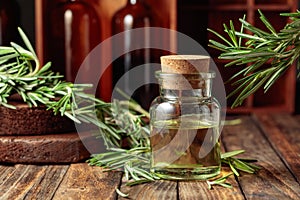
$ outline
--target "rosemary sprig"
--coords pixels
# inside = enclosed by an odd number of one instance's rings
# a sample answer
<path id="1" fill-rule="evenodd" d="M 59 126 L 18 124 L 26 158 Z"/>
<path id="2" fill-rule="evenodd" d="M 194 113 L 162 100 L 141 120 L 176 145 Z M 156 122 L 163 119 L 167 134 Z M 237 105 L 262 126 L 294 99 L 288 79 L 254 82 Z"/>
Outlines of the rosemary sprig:
<path id="1" fill-rule="evenodd" d="M 255 159 L 239 158 L 233 158 L 236 156 L 245 152 L 245 150 L 234 150 L 236 151 L 227 152 L 221 155 L 221 159 L 222 163 L 229 166 L 232 171 L 236 176 L 240 176 L 239 172 L 237 171 L 241 171 L 249 173 L 255 173 L 261 168 L 258 166 L 250 163 L 252 162 L 256 162 L 256 160 Z"/>
<path id="2" fill-rule="evenodd" d="M 132 148 L 128 150 L 121 148 L 114 148 L 108 149 L 109 151 L 104 153 L 92 155 L 92 158 L 87 161 L 90 165 L 101 166 L 108 171 L 113 170 L 124 170 L 124 178 L 126 182 L 126 185 L 131 186 L 138 184 L 149 182 L 160 179 L 159 177 L 149 171 L 150 167 L 150 161 L 151 157 L 150 155 L 151 151 L 150 150 L 150 146 L 146 147 L 138 147 Z"/>
<path id="3" fill-rule="evenodd" d="M 233 151 L 232 151 L 221 154 L 221 160 L 222 166 L 229 166 L 232 172 L 215 180 L 207 180 L 208 188 L 211 189 L 213 185 L 219 185 L 228 188 L 232 188 L 232 184 L 224 182 L 232 175 L 240 176 L 239 170 L 248 173 L 256 173 L 260 168 L 260 167 L 254 164 L 251 163 L 258 161 L 254 159 L 244 158 L 235 158 L 235 156 L 239 155 L 245 152 L 245 150 L 235 150 Z"/>
<path id="4" fill-rule="evenodd" d="M 232 173 L 228 173 L 228 174 L 219 178 L 215 180 L 208 180 L 206 181 L 208 185 L 208 189 L 212 189 L 213 185 L 218 185 L 222 186 L 226 188 L 232 188 L 232 185 L 229 183 L 225 182 L 227 179 L 228 178 L 232 175 L 234 174 Z"/>
<path id="5" fill-rule="evenodd" d="M 115 101 L 111 103 L 105 102 L 85 92 L 89 88 L 93 86 L 89 84 L 74 84 L 63 80 L 63 76 L 52 71 L 50 62 L 41 67 L 31 44 L 23 31 L 19 28 L 19 32 L 28 50 L 15 43 L 11 43 L 11 47 L 6 47 L 0 46 L 0 106 L 4 106 L 13 109 L 16 107 L 9 103 L 11 96 L 18 94 L 22 99 L 26 103 L 30 106 L 45 106 L 47 110 L 52 110 L 54 114 L 67 117 L 77 123 L 88 123 L 96 125 L 99 129 L 96 136 L 104 138 L 107 147 L 120 147 L 125 138 L 128 148 L 140 146 L 148 146 L 147 135 L 149 134 L 146 123 L 142 120 L 148 113 L 141 108 L 141 106 L 133 102 L 125 101 Z"/>
<path id="6" fill-rule="evenodd" d="M 257 90 L 262 87 L 266 93 L 270 88 L 287 70 L 299 57 L 300 49 L 300 12 L 298 11 L 294 13 L 283 13 L 281 16 L 290 17 L 291 22 L 287 24 L 283 29 L 277 32 L 268 20 L 259 9 L 260 19 L 263 23 L 268 31 L 267 32 L 252 25 L 243 18 L 238 20 L 241 22 L 241 29 L 237 32 L 231 20 L 228 28 L 224 23 L 225 33 L 230 37 L 227 39 L 220 34 L 211 29 L 207 29 L 217 36 L 222 41 L 209 40 L 209 46 L 222 51 L 218 59 L 230 60 L 224 67 L 235 66 L 246 66 L 228 80 L 230 82 L 238 86 L 233 92 L 228 95 L 228 98 L 238 93 L 238 95 L 232 105 L 234 107 L 241 105 L 246 98 L 257 91 Z M 233 80 L 239 77 L 243 77 L 238 80 Z M 264 65 L 268 63 L 271 65 Z M 246 41 L 243 43 L 240 41 Z"/>
<path id="7" fill-rule="evenodd" d="M 106 153 L 92 155 L 92 158 L 87 161 L 90 165 L 94 165 L 104 167 L 107 171 L 114 170 L 124 170 L 124 177 L 126 182 L 126 185 L 131 186 L 138 184 L 149 182 L 161 179 L 159 177 L 149 171 L 150 167 L 150 146 L 146 147 L 138 147 L 127 150 L 120 148 L 112 148 Z M 221 162 L 224 167 L 229 165 L 232 172 L 215 180 L 208 180 L 207 182 L 209 190 L 210 188 L 211 190 L 213 185 L 219 185 L 228 188 L 232 187 L 230 183 L 226 183 L 227 178 L 234 174 L 240 177 L 239 170 L 248 173 L 256 173 L 260 168 L 260 167 L 251 163 L 257 161 L 253 159 L 237 158 L 233 158 L 236 156 L 241 154 L 245 152 L 244 150 L 236 150 L 234 151 L 228 152 L 221 154 Z"/>
<path id="8" fill-rule="evenodd" d="M 115 100 L 111 103 L 107 103 L 98 99 L 92 95 L 85 93 L 85 90 L 92 86 L 88 84 L 74 84 L 63 80 L 63 76 L 51 71 L 51 62 L 40 68 L 38 59 L 28 39 L 21 29 L 19 29 L 20 34 L 29 51 L 16 44 L 12 43 L 12 47 L 0 47 L 0 105 L 15 109 L 13 105 L 10 104 L 9 99 L 12 95 L 18 94 L 30 106 L 43 106 L 57 114 L 67 117 L 77 123 L 90 123 L 96 125 L 99 129 L 96 135 L 102 137 L 108 150 L 106 153 L 92 155 L 87 162 L 91 165 L 101 166 L 109 170 L 114 170 L 123 169 L 125 179 L 128 185 L 133 185 L 161 179 L 149 171 L 150 167 L 150 142 L 149 138 L 150 132 L 148 125 L 144 122 L 144 118 L 149 117 L 149 113 L 141 108 L 142 107 L 132 101 L 121 101 Z M 242 151 L 226 153 L 222 155 L 222 163 L 229 164 L 233 172 L 238 175 L 237 171 L 239 170 L 251 173 L 255 172 L 259 167 L 248 163 L 248 160 L 233 157 L 244 152 Z M 209 182 L 210 187 L 215 184 L 230 187 L 225 181 L 229 175 L 220 179 Z"/>

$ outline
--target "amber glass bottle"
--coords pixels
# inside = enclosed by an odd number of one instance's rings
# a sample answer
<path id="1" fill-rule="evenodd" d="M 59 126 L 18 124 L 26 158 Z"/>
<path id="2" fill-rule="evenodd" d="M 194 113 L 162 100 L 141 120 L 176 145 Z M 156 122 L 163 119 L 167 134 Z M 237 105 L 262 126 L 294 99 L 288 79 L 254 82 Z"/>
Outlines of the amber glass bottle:
<path id="1" fill-rule="evenodd" d="M 148 109 L 152 100 L 158 95 L 158 86 L 150 84 L 141 86 L 139 89 L 135 90 L 136 79 L 145 79 L 141 81 L 147 81 L 151 75 L 151 66 L 147 63 L 159 63 L 159 54 L 153 49 L 142 48 L 132 51 L 129 50 L 138 43 L 142 46 L 150 43 L 152 38 L 148 31 L 142 32 L 138 36 L 128 31 L 137 28 L 160 26 L 160 20 L 157 14 L 142 0 L 128 0 L 126 6 L 117 11 L 113 17 L 112 22 L 112 35 L 125 31 L 123 41 L 113 44 L 113 55 L 117 48 L 125 53 L 113 62 L 113 86 L 116 86 L 117 82 L 120 81 L 117 86 L 122 88 L 125 92 L 131 95 L 134 91 L 133 98 L 145 108 Z M 142 73 L 134 76 L 130 76 L 126 78 L 120 79 L 124 74 L 133 68 L 144 64 L 144 69 Z"/>
<path id="2" fill-rule="evenodd" d="M 53 69 L 65 75 L 67 81 L 74 81 L 76 77 L 77 72 L 85 58 L 92 49 L 101 42 L 101 29 L 99 19 L 95 10 L 90 4 L 80 0 L 68 0 L 68 1 L 60 3 L 50 12 L 50 29 L 48 49 L 48 59 L 52 61 Z M 89 80 L 87 76 L 84 80 Z"/>
<path id="3" fill-rule="evenodd" d="M 19 7 L 17 2 L 13 0 L 0 0 L 0 45 L 5 46 L 10 46 L 10 42 L 17 42 L 18 34 L 17 28 L 19 25 L 20 18 L 19 13 Z"/>

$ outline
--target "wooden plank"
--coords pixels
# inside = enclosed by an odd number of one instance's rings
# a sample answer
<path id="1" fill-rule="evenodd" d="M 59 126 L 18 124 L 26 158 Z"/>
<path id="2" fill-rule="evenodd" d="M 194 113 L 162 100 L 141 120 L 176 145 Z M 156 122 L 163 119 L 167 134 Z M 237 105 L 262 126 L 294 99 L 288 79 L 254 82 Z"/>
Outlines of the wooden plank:
<path id="1" fill-rule="evenodd" d="M 179 199 L 182 200 L 195 200 L 202 199 L 209 200 L 222 199 L 239 200 L 243 200 L 245 199 L 234 176 L 232 176 L 227 179 L 227 182 L 231 184 L 233 188 L 231 189 L 226 188 L 219 186 L 213 186 L 213 189 L 209 190 L 208 187 L 207 183 L 204 181 L 185 181 L 179 182 Z M 222 171 L 228 173 L 228 169 L 226 167 L 225 171 L 223 166 Z"/>
<path id="2" fill-rule="evenodd" d="M 150 182 L 152 183 L 147 183 L 129 187 L 124 184 L 122 186 L 120 190 L 125 194 L 126 194 L 130 195 L 126 198 L 119 196 L 118 199 L 121 200 L 131 199 L 136 200 L 162 200 L 160 199 L 176 200 L 177 198 L 177 182 L 175 181 L 159 180 L 161 181 Z"/>
<path id="3" fill-rule="evenodd" d="M 22 102 L 20 96 L 16 95 L 9 98 L 13 99 L 9 103 L 17 108 L 15 109 L 11 109 L 0 105 L 0 135 L 6 135 L 4 136 L 13 135 L 38 135 L 58 133 L 71 132 L 75 130 L 74 122 L 67 118 L 60 115 L 54 115 L 53 110 L 46 110 L 46 106 L 33 107 L 29 107 L 26 103 Z"/>
<path id="4" fill-rule="evenodd" d="M 44 163 L 72 163 L 81 161 L 85 159 L 89 158 L 90 154 L 82 143 L 82 139 L 86 142 L 91 141 L 90 144 L 92 145 L 97 142 L 89 133 L 81 133 L 80 138 L 78 133 L 72 133 L 57 134 L 47 135 L 25 136 L 0 136 L 0 163 L 27 163 L 31 164 Z"/>
<path id="5" fill-rule="evenodd" d="M 56 192 L 53 198 L 54 200 L 69 199 L 73 199 L 75 200 L 80 199 L 97 200 L 102 199 L 100 200 L 116 199 L 116 194 L 115 189 L 118 188 L 122 174 L 121 172 L 103 172 L 102 168 L 98 167 L 94 167 L 90 166 L 85 163 L 81 163 L 77 164 L 72 164 L 68 170 L 60 186 Z"/>
<path id="6" fill-rule="evenodd" d="M 4 181 L 1 185 L 0 195 L 1 199 L 25 199 L 26 195 L 32 188 L 35 184 L 38 178 L 39 179 L 45 172 L 46 168 L 45 166 L 25 165 L 17 165 L 16 168 L 9 178 Z"/>
<path id="7" fill-rule="evenodd" d="M 60 184 L 69 167 L 68 165 L 48 165 L 46 169 L 44 174 L 37 180 L 32 188 L 26 195 L 25 199 L 31 200 L 32 199 L 36 199 L 51 200 Z"/>
<path id="8" fill-rule="evenodd" d="M 4 184 L 7 179 L 14 173 L 15 169 L 15 167 L 13 166 L 6 166 L 0 165 L 0 187 L 1 189 L 1 185 Z"/>
<path id="9" fill-rule="evenodd" d="M 233 188 L 231 189 L 226 188 L 219 186 L 214 186 L 213 189 L 209 190 L 206 181 L 180 181 L 178 184 L 178 188 L 179 198 L 183 200 L 204 199 L 208 199 L 206 200 L 213 199 L 211 200 L 218 199 L 228 199 L 237 200 L 244 199 L 244 197 L 234 176 L 232 176 L 227 179 L 227 182 L 231 184 Z M 228 167 L 226 167 L 222 166 L 221 175 L 226 174 L 231 172 Z M 221 151 L 224 152 L 224 146 L 221 141 Z"/>
<path id="10" fill-rule="evenodd" d="M 254 117 L 258 122 L 264 133 L 272 145 L 272 146 L 281 157 L 292 172 L 296 179 L 299 184 L 300 182 L 300 154 L 299 156 L 300 148 L 300 120 L 290 115 L 284 114 L 279 114 L 275 115 L 258 115 Z"/>
<path id="11" fill-rule="evenodd" d="M 240 149 L 245 149 L 246 153 L 242 157 L 249 157 L 257 159 L 262 168 L 257 174 L 246 174 L 242 173 L 242 176 L 238 177 L 239 183 L 243 190 L 243 192 L 247 199 L 300 199 L 300 190 L 299 185 L 284 164 L 271 147 L 268 142 L 250 117 L 241 117 L 242 123 L 237 125 L 224 127 L 222 134 L 222 139 L 226 149 L 228 151 Z"/>
<path id="12" fill-rule="evenodd" d="M 53 165 L 47 166 L 25 165 L 18 165 L 14 166 L 0 166 L 0 172 L 1 170 L 0 179 L 0 199 L 29 199 L 27 200 L 35 199 L 39 199 L 48 200 L 52 199 L 54 193 L 57 189 L 62 179 L 68 168 L 68 165 Z"/>

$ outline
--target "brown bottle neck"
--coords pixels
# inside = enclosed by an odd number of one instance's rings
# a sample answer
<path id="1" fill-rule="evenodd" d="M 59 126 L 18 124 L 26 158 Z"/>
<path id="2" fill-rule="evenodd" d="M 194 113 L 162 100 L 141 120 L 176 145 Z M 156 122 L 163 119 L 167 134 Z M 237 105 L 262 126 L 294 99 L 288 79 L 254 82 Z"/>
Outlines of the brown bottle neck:
<path id="1" fill-rule="evenodd" d="M 127 3 L 127 5 L 135 5 L 142 2 L 142 0 L 128 0 Z"/>

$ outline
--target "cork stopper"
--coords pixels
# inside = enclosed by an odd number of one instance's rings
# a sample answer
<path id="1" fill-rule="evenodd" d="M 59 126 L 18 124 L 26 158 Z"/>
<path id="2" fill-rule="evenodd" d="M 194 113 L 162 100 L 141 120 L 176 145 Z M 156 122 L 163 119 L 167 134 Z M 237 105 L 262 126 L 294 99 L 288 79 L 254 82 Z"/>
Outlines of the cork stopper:
<path id="1" fill-rule="evenodd" d="M 169 56 L 164 56 L 160 57 L 161 61 L 162 72 L 170 73 L 185 74 L 197 73 L 204 72 L 209 72 L 210 58 L 209 56 L 199 55 L 167 55 Z"/>
<path id="2" fill-rule="evenodd" d="M 167 89 L 182 90 L 199 89 L 204 88 L 206 84 L 202 77 L 200 73 L 208 73 L 210 64 L 210 57 L 202 55 L 170 55 L 166 56 L 161 56 L 161 62 L 162 74 L 170 73 L 175 75 L 163 78 L 162 83 L 162 87 Z"/>

